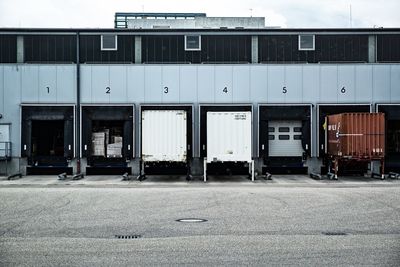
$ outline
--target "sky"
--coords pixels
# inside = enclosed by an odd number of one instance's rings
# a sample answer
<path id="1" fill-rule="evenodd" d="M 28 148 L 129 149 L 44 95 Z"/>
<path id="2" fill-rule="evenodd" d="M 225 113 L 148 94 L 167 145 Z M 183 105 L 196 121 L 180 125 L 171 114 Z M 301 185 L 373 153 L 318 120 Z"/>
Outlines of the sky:
<path id="1" fill-rule="evenodd" d="M 284 28 L 335 27 L 400 27 L 400 0 L 277 0 L 273 1 L 267 0 L 141 0 L 0 0 L 0 27 L 65 28 L 113 28 L 114 12 L 194 12 L 205 13 L 209 16 L 217 16 L 266 17 L 266 26 L 279 26 Z"/>

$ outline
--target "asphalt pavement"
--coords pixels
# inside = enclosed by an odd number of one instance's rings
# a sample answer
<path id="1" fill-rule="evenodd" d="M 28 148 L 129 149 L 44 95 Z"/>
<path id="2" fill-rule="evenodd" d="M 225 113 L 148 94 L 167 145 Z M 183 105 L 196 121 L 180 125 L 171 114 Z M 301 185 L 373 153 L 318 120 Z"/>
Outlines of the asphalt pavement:
<path id="1" fill-rule="evenodd" d="M 154 177 L 140 183 L 136 181 L 126 182 L 117 177 L 87 177 L 78 181 L 59 181 L 53 177 L 26 177 L 13 181 L 0 178 L 0 266 L 94 266 L 193 265 L 197 266 L 234 265 L 291 265 L 314 266 L 365 265 L 400 266 L 400 181 L 349 178 L 336 181 L 318 181 L 301 176 L 277 176 L 271 181 L 259 180 L 253 183 L 242 177 L 211 178 L 207 184 L 198 180 L 187 182 L 182 178 L 167 179 Z M 203 222 L 179 222 L 178 219 L 203 219 Z"/>

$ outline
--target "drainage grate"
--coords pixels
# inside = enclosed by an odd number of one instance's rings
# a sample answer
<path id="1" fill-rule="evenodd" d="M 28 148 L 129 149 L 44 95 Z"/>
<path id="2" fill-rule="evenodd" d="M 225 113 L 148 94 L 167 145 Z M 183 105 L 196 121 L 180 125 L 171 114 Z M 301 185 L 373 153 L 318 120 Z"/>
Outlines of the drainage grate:
<path id="1" fill-rule="evenodd" d="M 324 232 L 321 234 L 329 236 L 344 236 L 348 234 L 344 232 Z"/>
<path id="2" fill-rule="evenodd" d="M 137 239 L 143 237 L 140 235 L 115 235 L 115 238 L 120 239 Z"/>

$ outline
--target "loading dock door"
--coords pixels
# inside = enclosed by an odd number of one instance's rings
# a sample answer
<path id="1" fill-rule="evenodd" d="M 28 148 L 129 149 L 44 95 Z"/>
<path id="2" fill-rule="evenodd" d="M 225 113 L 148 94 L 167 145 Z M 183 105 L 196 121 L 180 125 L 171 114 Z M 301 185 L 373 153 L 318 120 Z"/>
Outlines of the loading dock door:
<path id="1" fill-rule="evenodd" d="M 318 144 L 319 142 L 318 155 L 319 157 L 323 157 L 326 155 L 325 134 L 325 130 L 323 126 L 324 125 L 326 116 L 331 115 L 343 113 L 354 112 L 370 112 L 372 107 L 368 104 L 320 104 L 317 106 L 318 112 L 318 116 L 319 120 L 317 125 L 318 127 Z"/>
<path id="2" fill-rule="evenodd" d="M 95 158 L 99 160 L 106 159 L 115 160 L 119 162 L 130 159 L 133 155 L 134 150 L 133 143 L 134 124 L 133 126 L 134 106 L 82 106 L 81 137 L 82 135 L 81 145 L 82 157 L 91 158 Z M 105 152 L 103 156 L 99 157 L 91 153 L 93 152 L 92 145 L 92 134 L 97 131 L 110 131 L 106 136 L 107 140 L 111 141 L 109 139 L 113 133 L 122 137 L 122 157 L 111 158 L 107 158 Z M 106 146 L 109 143 L 105 142 Z"/>
<path id="3" fill-rule="evenodd" d="M 304 151 L 302 145 L 302 121 L 270 121 L 268 127 L 269 153 L 269 157 L 295 157 L 302 156 Z"/>
<path id="4" fill-rule="evenodd" d="M 400 172 L 400 104 L 377 104 L 377 112 L 381 112 L 385 113 L 386 127 L 386 144 L 385 167 L 385 172 Z"/>
<path id="5" fill-rule="evenodd" d="M 52 143 L 55 149 L 56 146 L 54 142 L 58 134 L 53 127 L 57 127 L 62 133 L 63 137 L 58 142 L 57 147 L 61 147 L 59 154 L 59 156 L 65 159 L 72 159 L 74 155 L 73 143 L 74 145 L 74 115 L 73 106 L 22 106 L 21 137 L 21 156 L 30 158 L 43 155 L 38 155 L 34 152 L 38 148 L 37 143 L 37 137 L 39 137 L 41 143 L 41 147 L 44 148 L 48 147 L 46 143 Z M 43 132 L 47 135 L 51 134 L 51 138 L 46 139 L 41 133 Z M 45 156 L 50 156 L 49 158 L 55 158 L 54 151 Z M 35 137 L 35 132 L 37 136 Z"/>

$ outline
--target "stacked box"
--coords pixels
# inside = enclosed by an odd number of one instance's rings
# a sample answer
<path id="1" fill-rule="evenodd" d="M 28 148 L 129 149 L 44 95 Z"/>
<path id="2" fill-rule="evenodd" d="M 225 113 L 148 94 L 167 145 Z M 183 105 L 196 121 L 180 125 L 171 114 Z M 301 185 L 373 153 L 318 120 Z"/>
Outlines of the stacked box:
<path id="1" fill-rule="evenodd" d="M 114 143 L 112 144 L 108 144 L 107 147 L 107 157 L 110 158 L 122 157 L 122 143 Z"/>
<path id="2" fill-rule="evenodd" d="M 93 133 L 92 134 L 92 156 L 105 156 L 105 132 L 95 132 Z"/>
<path id="3" fill-rule="evenodd" d="M 112 136 L 111 139 L 111 143 L 121 143 L 122 145 L 123 139 L 121 136 Z"/>

